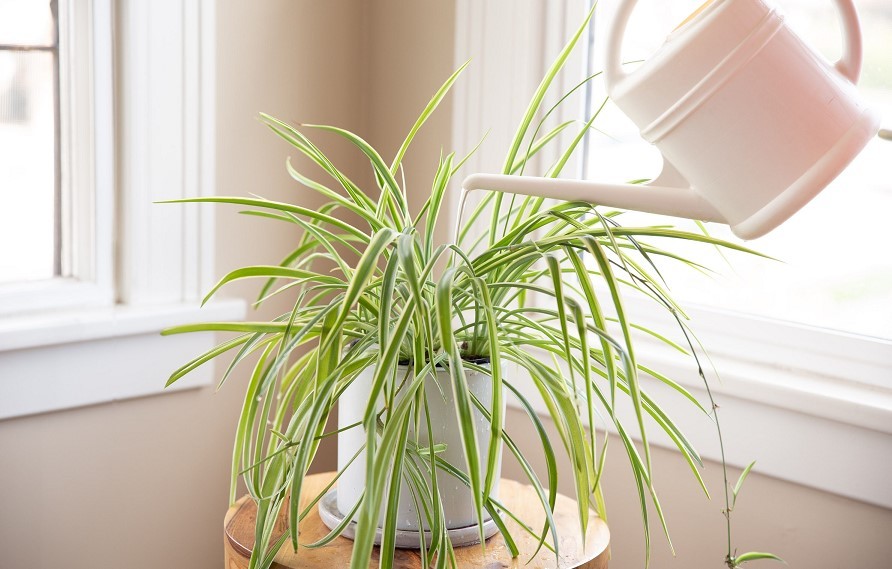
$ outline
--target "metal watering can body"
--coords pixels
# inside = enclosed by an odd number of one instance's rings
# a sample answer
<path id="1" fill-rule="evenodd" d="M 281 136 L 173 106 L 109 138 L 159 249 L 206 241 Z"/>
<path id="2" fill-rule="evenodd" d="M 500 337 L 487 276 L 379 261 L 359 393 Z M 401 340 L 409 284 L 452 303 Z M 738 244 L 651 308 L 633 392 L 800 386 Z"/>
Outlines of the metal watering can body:
<path id="1" fill-rule="evenodd" d="M 812 50 L 784 24 L 783 16 L 761 0 L 715 0 L 708 2 L 681 24 L 654 55 L 629 74 L 622 68 L 620 51 L 625 30 L 637 0 L 622 0 L 607 34 L 605 78 L 608 94 L 641 130 L 642 137 L 658 147 L 664 158 L 664 172 L 649 185 L 607 184 L 588 181 L 474 174 L 463 182 L 464 191 L 486 189 L 569 200 L 580 200 L 608 206 L 725 223 L 742 239 L 756 238 L 774 229 L 826 187 L 851 161 L 879 130 L 879 120 L 860 100 L 855 87 L 861 68 L 861 33 L 852 0 L 836 0 L 843 20 L 846 41 L 843 58 L 833 65 Z"/>

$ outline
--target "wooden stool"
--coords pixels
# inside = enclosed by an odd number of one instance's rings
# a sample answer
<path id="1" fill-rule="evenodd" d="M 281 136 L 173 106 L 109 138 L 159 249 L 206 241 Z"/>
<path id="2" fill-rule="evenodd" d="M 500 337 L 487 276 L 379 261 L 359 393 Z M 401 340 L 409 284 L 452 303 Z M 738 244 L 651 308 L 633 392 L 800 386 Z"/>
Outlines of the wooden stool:
<path id="1" fill-rule="evenodd" d="M 514 567 L 521 569 L 551 569 L 555 568 L 606 569 L 609 555 L 609 531 L 606 523 L 592 512 L 585 543 L 581 545 L 576 501 L 559 494 L 553 516 L 558 528 L 561 559 L 558 565 L 552 552 L 543 547 L 532 561 L 527 564 L 537 545 L 537 540 L 505 515 L 505 521 L 520 551 L 519 558 L 512 559 L 501 535 L 497 534 L 487 541 L 484 555 L 479 544 L 454 550 L 459 569 L 500 569 Z M 256 509 L 254 502 L 246 495 L 228 510 L 224 522 L 224 535 L 225 569 L 247 569 L 249 557 L 254 544 L 254 528 Z M 273 566 L 281 569 L 318 568 L 345 569 L 349 567 L 353 542 L 339 536 L 325 547 L 317 549 L 300 549 L 296 555 L 288 542 L 279 550 Z M 501 479 L 500 496 L 504 504 L 521 519 L 537 530 L 543 526 L 545 518 L 533 487 L 511 480 Z M 300 540 L 309 544 L 327 535 L 330 531 L 320 518 L 314 507 L 300 525 Z M 335 473 L 324 473 L 306 477 L 301 498 L 301 509 L 331 481 Z M 403 569 L 422 569 L 420 556 L 416 550 L 396 549 L 394 566 Z M 370 568 L 378 567 L 378 548 L 374 549 Z M 286 530 L 284 518 L 280 521 L 281 533 Z"/>

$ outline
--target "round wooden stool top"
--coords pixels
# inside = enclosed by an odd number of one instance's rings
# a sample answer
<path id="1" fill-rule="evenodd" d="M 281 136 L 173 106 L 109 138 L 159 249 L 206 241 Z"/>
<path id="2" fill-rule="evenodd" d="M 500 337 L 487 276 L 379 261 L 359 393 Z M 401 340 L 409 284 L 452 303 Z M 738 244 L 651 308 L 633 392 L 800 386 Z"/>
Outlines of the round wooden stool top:
<path id="1" fill-rule="evenodd" d="M 460 569 L 503 569 L 507 568 L 528 569 L 606 569 L 609 555 L 609 531 L 606 523 L 591 512 L 588 531 L 583 544 L 580 534 L 576 501 L 559 494 L 553 516 L 558 527 L 560 560 L 556 560 L 552 552 L 543 547 L 534 558 L 529 560 L 537 545 L 537 541 L 506 515 L 505 521 L 520 551 L 519 557 L 512 559 L 501 535 L 497 534 L 488 540 L 484 552 L 479 544 L 455 549 L 457 564 Z M 254 541 L 254 528 L 256 509 L 254 502 L 246 495 L 228 510 L 224 522 L 225 569 L 246 569 Z M 277 554 L 273 567 L 281 569 L 325 568 L 338 569 L 349 567 L 353 541 L 339 537 L 325 547 L 317 549 L 300 548 L 297 554 L 291 548 L 289 540 Z M 543 527 L 545 517 L 533 487 L 515 481 L 502 479 L 500 489 L 500 497 L 504 505 L 530 526 L 538 530 Z M 320 518 L 315 507 L 300 524 L 300 542 L 311 543 L 327 535 L 330 531 Z M 334 472 L 307 476 L 301 498 L 301 510 L 332 480 Z M 397 549 L 394 566 L 403 569 L 422 569 L 420 556 L 417 550 Z M 287 530 L 283 514 L 273 540 Z M 378 567 L 378 547 L 373 552 L 370 568 Z"/>

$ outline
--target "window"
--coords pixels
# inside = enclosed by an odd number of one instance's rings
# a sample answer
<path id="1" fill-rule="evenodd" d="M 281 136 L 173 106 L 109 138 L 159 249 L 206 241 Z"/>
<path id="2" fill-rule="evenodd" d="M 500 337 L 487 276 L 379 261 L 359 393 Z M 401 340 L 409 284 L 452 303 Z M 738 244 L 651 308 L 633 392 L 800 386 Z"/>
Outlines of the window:
<path id="1" fill-rule="evenodd" d="M 763 473 L 889 507 L 892 500 L 880 479 L 866 473 L 865 466 L 887 457 L 892 427 L 892 257 L 885 252 L 891 239 L 887 217 L 892 208 L 892 179 L 886 174 L 892 143 L 877 137 L 833 184 L 776 231 L 747 245 L 780 260 L 773 261 L 691 245 L 690 256 L 718 272 L 706 275 L 670 262 L 659 266 L 672 292 L 692 317 L 692 327 L 707 349 L 722 382 L 711 382 L 724 404 L 729 461 L 739 466 L 756 458 Z M 584 161 L 586 178 L 612 182 L 658 175 L 663 163 L 658 151 L 641 140 L 634 125 L 609 103 L 597 126 L 603 134 L 591 136 Z M 858 91 L 881 116 L 892 117 L 892 65 L 887 44 L 892 31 L 892 6 L 888 2 L 856 1 L 863 29 L 864 63 Z M 629 24 L 623 55 L 629 62 L 646 57 L 659 47 L 675 22 L 680 22 L 702 2 L 642 0 Z M 842 51 L 841 25 L 832 0 L 773 0 L 794 30 L 832 62 Z M 654 344 L 641 356 L 664 369 L 677 370 L 678 379 L 697 394 L 698 381 L 689 364 L 677 361 Z M 693 222 L 632 213 L 623 215 L 624 223 L 671 223 L 697 231 Z M 818 445 L 843 449 L 837 458 L 847 466 L 823 470 Z M 707 224 L 710 234 L 738 242 L 724 225 Z M 629 302 L 643 324 L 651 324 L 645 303 Z M 595 37 L 612 15 L 606 9 L 596 16 Z M 593 104 L 600 104 L 604 86 L 595 84 L 590 94 Z M 793 448 L 813 448 L 817 454 L 799 454 L 792 460 Z M 705 457 L 716 458 L 706 441 L 699 443 Z M 591 59 L 597 69 L 599 52 L 596 40 Z"/>
<path id="2" fill-rule="evenodd" d="M 786 263 L 760 262 L 756 280 L 769 281 L 768 296 L 755 296 L 744 282 L 733 291 L 727 282 L 754 271 L 734 258 L 735 274 L 721 257 L 707 261 L 728 273 L 718 283 L 695 274 L 667 275 L 674 296 L 702 302 L 689 310 L 695 332 L 707 347 L 722 380 L 710 383 L 722 409 L 728 463 L 741 468 L 756 458 L 760 473 L 890 508 L 892 495 L 881 465 L 888 465 L 892 434 L 892 343 L 888 339 L 890 321 L 889 231 L 887 222 L 874 222 L 892 209 L 876 200 L 889 200 L 890 176 L 880 174 L 892 152 L 892 142 L 877 139 L 838 181 L 782 228 L 751 245 L 786 259 Z M 467 172 L 498 172 L 511 133 L 540 77 L 580 21 L 590 3 L 584 0 L 520 4 L 513 0 L 456 1 L 456 65 L 474 58 L 454 92 L 453 147 L 458 150 L 474 148 L 483 132 L 492 129 L 484 146 L 469 160 Z M 637 136 L 637 130 L 614 111 L 603 114 L 595 127 L 611 135 L 591 138 L 586 157 L 589 179 L 620 181 L 659 174 L 661 157 Z M 860 92 L 889 117 L 892 74 L 888 47 L 890 9 L 884 1 L 854 0 L 862 15 L 865 44 L 865 64 Z M 651 54 L 671 29 L 672 22 L 682 22 L 703 0 L 642 0 L 630 23 L 626 59 Z M 832 0 L 770 0 L 784 8 L 794 26 L 831 59 L 839 44 L 836 15 Z M 670 374 L 696 396 L 705 399 L 701 381 L 688 360 L 643 339 L 638 348 L 639 359 Z M 579 56 L 555 91 L 566 92 L 589 71 L 599 70 L 600 32 L 615 1 L 598 4 L 588 63 Z M 665 407 L 692 438 L 703 458 L 719 460 L 717 441 L 699 436 L 709 430 L 670 401 Z M 801 282 L 813 286 L 815 275 L 825 282 L 819 301 L 838 303 L 832 308 L 805 298 Z M 627 299 L 627 307 L 642 325 L 652 324 L 647 307 Z M 710 288 L 714 297 L 723 295 L 731 301 L 704 308 L 705 294 L 688 287 Z M 578 114 L 568 105 L 556 122 L 583 119 L 585 105 L 580 101 Z M 788 311 L 792 302 L 773 298 L 777 291 L 789 291 L 802 308 Z M 849 281 L 868 268 L 876 272 L 856 287 Z M 833 298 L 838 290 L 861 293 L 861 299 Z M 845 303 L 864 303 L 859 316 Z M 867 192 L 871 197 L 851 198 L 853 191 Z M 793 275 L 765 276 L 773 269 Z M 598 91 L 591 92 L 592 104 L 600 103 Z M 825 254 L 826 247 L 837 247 L 836 256 Z M 651 441 L 672 448 L 671 440 Z M 711 226 L 709 230 L 721 236 L 720 228 Z M 545 165 L 554 157 L 542 155 Z M 652 395 L 664 397 L 654 386 Z M 537 401 L 534 388 L 528 395 Z"/>
<path id="3" fill-rule="evenodd" d="M 59 116 L 59 50 L 56 3 L 19 0 L 0 1 L 0 156 L 4 157 L 0 163 L 0 242 L 0 283 L 53 278 L 61 273 L 59 238 L 59 157 L 58 146 Z"/>
<path id="4" fill-rule="evenodd" d="M 702 246 L 689 247 L 691 257 L 716 270 L 716 274 L 701 274 L 669 262 L 660 268 L 679 300 L 692 304 L 892 341 L 892 256 L 884 250 L 892 240 L 887 220 L 892 208 L 892 179 L 888 174 L 888 161 L 892 153 L 892 144 L 877 137 L 828 189 L 776 231 L 747 245 L 780 261 L 774 262 L 743 254 L 704 250 Z M 593 136 L 586 157 L 586 178 L 615 182 L 657 175 L 663 163 L 658 151 L 640 140 L 635 125 L 611 104 L 599 119 L 599 129 L 606 134 Z M 892 36 L 892 4 L 885 2 L 859 2 L 858 7 L 864 35 L 864 64 L 858 91 L 879 116 L 892 117 L 892 62 L 887 39 Z M 831 61 L 837 59 L 842 49 L 841 24 L 831 1 L 776 0 L 791 27 Z M 670 30 L 670 22 L 680 22 L 698 3 L 643 1 L 630 22 L 624 55 L 629 61 L 644 58 L 656 49 Z M 709 224 L 710 234 L 738 242 L 725 226 Z M 625 223 L 659 223 L 655 216 L 624 215 Z M 695 226 L 675 219 L 666 221 L 697 230 Z M 600 102 L 601 93 L 592 94 Z"/>
<path id="5" fill-rule="evenodd" d="M 114 2 L 106 0 L 0 0 L 0 146 L 0 279 L 0 419 L 161 392 L 170 371 L 213 345 L 212 336 L 163 338 L 157 333 L 165 327 L 203 319 L 238 319 L 244 313 L 241 301 L 222 302 L 199 311 L 198 300 L 213 278 L 213 220 L 211 208 L 154 205 L 155 201 L 214 193 L 214 1 Z M 180 388 L 211 383 L 213 370 L 208 367 Z M 35 148 L 26 158 L 8 159 L 10 146 L 16 151 Z M 29 204 L 10 208 L 14 199 Z M 21 259 L 36 259 L 32 269 Z M 23 134 L 23 124 L 36 128 Z"/>
<path id="6" fill-rule="evenodd" d="M 8 0 L 1 1 L 0 42 L 8 47 L 0 52 L 0 67 L 4 58 L 18 79 L 6 89 L 6 98 L 13 104 L 4 111 L 9 120 L 0 123 L 4 159 L 0 164 L 0 194 L 4 199 L 0 227 L 3 246 L 0 250 L 0 314 L 24 314 L 53 309 L 95 308 L 112 306 L 115 296 L 113 273 L 114 144 L 113 137 L 111 7 L 104 0 L 74 2 L 67 0 L 32 1 Z"/>

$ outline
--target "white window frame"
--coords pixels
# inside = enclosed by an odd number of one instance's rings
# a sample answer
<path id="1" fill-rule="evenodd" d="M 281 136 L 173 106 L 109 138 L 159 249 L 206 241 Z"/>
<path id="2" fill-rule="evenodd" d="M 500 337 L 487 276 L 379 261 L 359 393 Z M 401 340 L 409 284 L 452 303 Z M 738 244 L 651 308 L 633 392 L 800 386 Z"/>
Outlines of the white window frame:
<path id="1" fill-rule="evenodd" d="M 0 419 L 160 393 L 170 372 L 214 344 L 213 334 L 161 337 L 157 332 L 169 326 L 199 320 L 229 320 L 243 317 L 243 301 L 221 301 L 199 309 L 199 299 L 213 282 L 214 212 L 196 205 L 156 205 L 155 201 L 214 194 L 214 80 L 214 4 L 213 0 L 163 2 L 80 0 L 60 3 L 60 48 L 73 56 L 61 59 L 61 87 L 71 95 L 64 98 L 61 159 L 68 199 L 63 202 L 64 217 L 73 221 L 63 227 L 63 260 L 73 277 L 0 288 L 0 359 Z M 206 385 L 213 381 L 210 364 L 171 388 L 180 389 Z M 70 14 L 63 11 L 70 5 L 77 9 Z"/>
<path id="2" fill-rule="evenodd" d="M 75 306 L 86 307 L 110 306 L 114 302 L 112 210 L 114 171 L 106 161 L 113 153 L 113 80 L 111 35 L 99 32 L 110 25 L 110 9 L 99 0 L 86 0 L 74 14 L 69 11 L 69 3 L 62 0 L 59 4 L 58 24 L 59 90 L 66 95 L 60 97 L 59 135 L 61 139 L 59 163 L 62 188 L 62 265 L 64 277 L 32 282 L 17 282 L 0 284 L 0 315 L 20 314 L 37 310 L 62 309 Z"/>
<path id="3" fill-rule="evenodd" d="M 880 506 L 892 507 L 892 489 L 887 474 L 892 466 L 892 342 L 708 309 L 693 307 L 689 311 L 695 332 L 706 347 L 721 380 L 712 375 L 711 388 L 720 405 L 728 463 L 739 468 L 756 459 L 758 472 Z M 473 148 L 482 132 L 492 129 L 486 145 L 469 163 L 468 172 L 498 172 L 508 140 L 496 138 L 516 126 L 544 70 L 579 23 L 586 9 L 584 0 L 568 0 L 558 3 L 518 3 L 512 0 L 458 0 L 456 14 L 456 63 L 474 59 L 463 80 L 455 86 L 453 145 L 457 150 Z M 638 351 L 640 359 L 667 372 L 704 402 L 707 398 L 694 364 L 646 336 L 639 338 Z M 670 396 L 665 407 L 695 443 L 704 458 L 718 461 L 720 456 L 714 430 L 681 401 L 677 405 Z M 652 307 L 629 300 L 626 308 L 637 322 L 646 325 L 654 320 Z M 562 93 L 582 76 L 583 62 L 570 63 L 581 71 L 554 89 Z M 652 429 L 654 444 L 674 448 L 673 443 Z M 574 109 L 568 109 L 560 120 L 579 118 Z M 529 400 L 538 401 L 535 390 L 530 387 Z M 657 397 L 661 395 L 659 386 L 652 387 Z"/>

